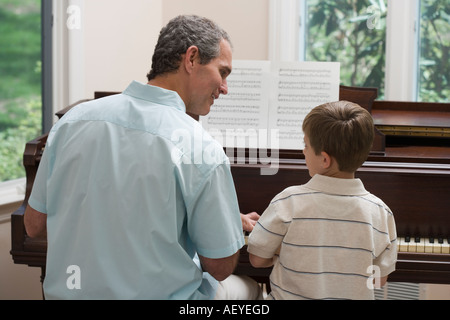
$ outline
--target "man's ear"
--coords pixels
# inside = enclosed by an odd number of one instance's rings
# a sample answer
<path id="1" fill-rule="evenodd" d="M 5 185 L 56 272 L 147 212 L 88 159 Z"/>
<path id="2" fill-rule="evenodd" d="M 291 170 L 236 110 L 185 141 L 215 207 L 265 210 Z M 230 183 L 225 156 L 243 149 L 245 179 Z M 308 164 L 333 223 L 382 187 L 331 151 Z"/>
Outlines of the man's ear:
<path id="1" fill-rule="evenodd" d="M 187 49 L 186 53 L 183 58 L 184 68 L 185 66 L 186 71 L 190 74 L 192 71 L 196 61 L 199 57 L 199 52 L 198 47 L 194 46 L 192 46 Z"/>
<path id="2" fill-rule="evenodd" d="M 323 151 L 321 152 L 322 160 L 322 165 L 323 169 L 329 169 L 331 167 L 332 163 L 332 157 L 327 153 Z"/>

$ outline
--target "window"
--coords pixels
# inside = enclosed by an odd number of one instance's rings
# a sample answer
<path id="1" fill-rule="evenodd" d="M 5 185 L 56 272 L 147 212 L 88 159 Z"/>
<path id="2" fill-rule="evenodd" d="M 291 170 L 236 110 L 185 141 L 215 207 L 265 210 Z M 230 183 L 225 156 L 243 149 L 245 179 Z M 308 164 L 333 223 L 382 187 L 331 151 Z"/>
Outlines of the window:
<path id="1" fill-rule="evenodd" d="M 306 0 L 306 14 L 305 61 L 339 61 L 341 65 L 341 80 L 342 84 L 350 86 L 375 87 L 379 88 L 379 96 L 383 96 L 384 90 L 385 57 L 386 45 L 386 0 L 375 1 L 363 0 L 348 0 L 332 1 Z"/>
<path id="2" fill-rule="evenodd" d="M 343 85 L 374 87 L 379 88 L 379 99 L 439 102 L 448 102 L 450 69 L 449 62 L 450 32 L 450 1 L 443 0 L 298 0 L 295 3 L 299 18 L 279 10 L 280 15 L 275 22 L 287 24 L 283 19 L 300 19 L 298 31 L 298 51 L 295 55 L 297 59 L 315 61 L 341 61 L 341 81 Z M 288 47 L 284 45 L 277 57 L 289 56 L 283 50 Z M 279 5 L 294 7 L 294 0 Z M 286 42 L 291 42 L 292 36 L 282 34 Z M 278 43 L 283 44 L 282 38 Z"/>
<path id="3" fill-rule="evenodd" d="M 450 94 L 450 33 L 450 0 L 421 0 L 420 13 L 420 55 L 419 66 L 418 101 L 437 102 L 448 102 Z"/>
<path id="4" fill-rule="evenodd" d="M 25 176 L 22 160 L 25 143 L 39 135 L 42 129 L 41 74 L 41 0 L 0 0 L 0 88 L 0 182 L 21 178 Z"/>

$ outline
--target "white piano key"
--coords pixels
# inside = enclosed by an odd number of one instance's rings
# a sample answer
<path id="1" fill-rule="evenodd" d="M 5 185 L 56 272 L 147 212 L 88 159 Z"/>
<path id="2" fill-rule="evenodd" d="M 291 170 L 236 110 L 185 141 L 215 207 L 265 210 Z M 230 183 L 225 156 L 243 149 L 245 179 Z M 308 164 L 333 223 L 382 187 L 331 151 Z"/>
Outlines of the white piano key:
<path id="1" fill-rule="evenodd" d="M 414 238 L 410 238 L 410 240 L 408 244 L 408 252 L 417 252 L 417 243 L 416 243 Z"/>
<path id="2" fill-rule="evenodd" d="M 423 252 L 428 253 L 433 253 L 433 243 L 431 243 L 429 238 L 425 238 L 424 241 L 425 251 Z"/>
<path id="3" fill-rule="evenodd" d="M 442 245 L 439 241 L 438 239 L 434 239 L 433 248 L 433 253 L 441 253 Z"/>
<path id="4" fill-rule="evenodd" d="M 408 243 L 406 242 L 404 237 L 400 237 L 398 243 L 398 251 L 401 252 L 408 252 Z"/>
<path id="5" fill-rule="evenodd" d="M 419 253 L 424 253 L 425 251 L 425 245 L 424 238 L 420 238 L 419 240 L 420 241 L 416 243 L 416 252 Z"/>
<path id="6" fill-rule="evenodd" d="M 245 245 L 248 245 L 248 241 L 250 234 L 251 233 L 247 231 L 243 231 L 244 239 L 245 241 Z"/>
<path id="7" fill-rule="evenodd" d="M 450 254 L 450 242 L 449 244 L 448 239 L 444 239 L 442 246 L 442 250 L 441 253 L 446 254 Z"/>

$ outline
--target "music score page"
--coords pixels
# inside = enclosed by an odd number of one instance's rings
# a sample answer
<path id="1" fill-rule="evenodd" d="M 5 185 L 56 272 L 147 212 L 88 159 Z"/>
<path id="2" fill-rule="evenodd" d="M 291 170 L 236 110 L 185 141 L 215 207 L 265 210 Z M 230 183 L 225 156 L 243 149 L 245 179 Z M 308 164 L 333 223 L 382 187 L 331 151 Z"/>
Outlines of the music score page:
<path id="1" fill-rule="evenodd" d="M 268 61 L 250 60 L 233 60 L 233 71 L 227 79 L 228 87 L 228 94 L 220 97 L 211 108 L 211 112 L 206 116 L 201 118 L 201 122 L 205 129 L 225 147 L 287 149 L 302 150 L 304 145 L 302 127 L 303 120 L 312 108 L 321 104 L 339 100 L 340 64 L 335 62 L 282 62 L 276 63 Z"/>

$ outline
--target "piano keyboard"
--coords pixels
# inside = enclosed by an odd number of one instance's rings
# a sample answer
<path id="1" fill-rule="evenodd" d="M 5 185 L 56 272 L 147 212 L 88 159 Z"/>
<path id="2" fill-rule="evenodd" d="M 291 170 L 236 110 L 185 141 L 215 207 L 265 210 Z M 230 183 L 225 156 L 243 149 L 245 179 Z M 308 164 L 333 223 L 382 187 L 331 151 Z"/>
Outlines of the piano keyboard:
<path id="1" fill-rule="evenodd" d="M 398 252 L 428 253 L 450 254 L 450 243 L 449 239 L 439 238 L 430 238 L 398 237 Z"/>
<path id="2" fill-rule="evenodd" d="M 426 253 L 450 254 L 450 239 L 438 238 L 439 239 L 429 238 L 420 238 L 402 237 L 398 237 L 398 252 Z M 248 233 L 244 233 L 245 245 L 248 245 Z"/>

